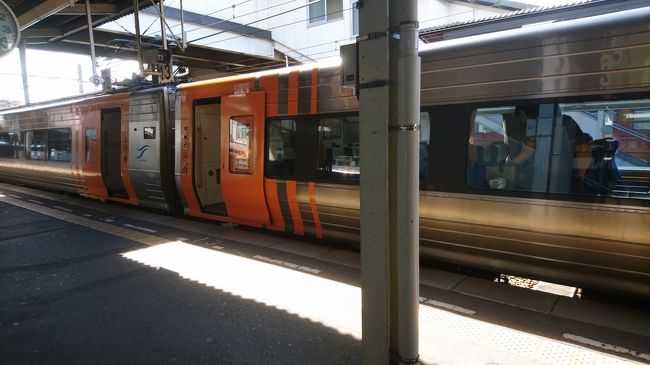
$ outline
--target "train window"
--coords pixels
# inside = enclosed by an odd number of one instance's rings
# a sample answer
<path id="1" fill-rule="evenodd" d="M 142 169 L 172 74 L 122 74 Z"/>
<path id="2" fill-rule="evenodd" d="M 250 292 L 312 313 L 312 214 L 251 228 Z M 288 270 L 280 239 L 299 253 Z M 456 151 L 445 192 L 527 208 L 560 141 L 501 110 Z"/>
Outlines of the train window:
<path id="1" fill-rule="evenodd" d="M 0 132 L 0 158 L 16 158 L 16 154 L 17 136 L 15 133 L 4 132 Z"/>
<path id="2" fill-rule="evenodd" d="M 267 143 L 268 153 L 266 169 L 269 176 L 286 176 L 293 175 L 295 170 L 296 153 L 296 121 L 291 119 L 283 119 L 281 120 L 271 120 L 267 125 Z"/>
<path id="3" fill-rule="evenodd" d="M 144 139 L 156 139 L 156 127 L 145 127 L 143 128 L 144 134 Z"/>
<path id="4" fill-rule="evenodd" d="M 571 194 L 588 194 L 620 197 L 649 198 L 650 150 L 650 132 L 635 127 L 635 123 L 644 123 L 650 120 L 650 100 L 568 103 L 482 108 L 474 110 L 471 117 L 467 170 L 467 184 L 472 188 L 498 189 Z"/>
<path id="5" fill-rule="evenodd" d="M 71 133 L 70 129 L 52 129 L 47 131 L 48 135 L 48 153 L 47 153 L 49 161 L 66 162 L 70 162 L 71 158 Z"/>
<path id="6" fill-rule="evenodd" d="M 47 130 L 37 130 L 35 131 L 28 131 L 26 134 L 26 155 L 27 159 L 34 160 L 44 160 L 46 155 L 47 137 Z"/>
<path id="7" fill-rule="evenodd" d="M 359 141 L 359 120 L 358 116 L 349 116 L 347 117 L 325 118 L 320 119 L 317 124 L 318 134 L 318 170 L 320 178 L 359 182 L 360 166 Z"/>
<path id="8" fill-rule="evenodd" d="M 93 160 L 91 150 L 92 152 L 91 145 L 96 139 L 97 135 L 96 128 L 88 128 L 85 132 L 85 162 L 90 164 Z"/>
<path id="9" fill-rule="evenodd" d="M 617 101 L 572 103 L 562 103 L 557 105 L 558 125 L 563 137 L 558 140 L 558 147 L 555 152 L 560 153 L 565 149 L 574 161 L 568 169 L 571 175 L 570 183 L 557 186 L 563 192 L 605 195 L 609 196 L 646 199 L 650 199 L 650 130 L 642 128 L 650 122 L 650 99 Z"/>
<path id="10" fill-rule="evenodd" d="M 229 168 L 231 173 L 246 174 L 254 174 L 254 130 L 253 128 L 254 116 L 236 116 L 230 118 L 229 159 Z"/>

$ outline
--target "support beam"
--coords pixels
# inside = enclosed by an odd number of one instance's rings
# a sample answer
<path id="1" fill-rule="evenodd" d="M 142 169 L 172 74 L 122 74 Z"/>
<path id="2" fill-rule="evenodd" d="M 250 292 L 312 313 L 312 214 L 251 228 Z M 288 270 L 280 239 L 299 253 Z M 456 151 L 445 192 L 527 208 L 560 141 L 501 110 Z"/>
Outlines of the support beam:
<path id="1" fill-rule="evenodd" d="M 111 15 L 117 12 L 116 6 L 112 4 L 90 4 L 90 10 L 92 14 L 97 15 Z M 76 4 L 73 6 L 69 6 L 57 12 L 57 15 L 76 16 L 82 16 L 86 14 L 86 4 Z"/>
<path id="2" fill-rule="evenodd" d="M 21 68 L 23 86 L 25 105 L 31 104 L 30 103 L 29 88 L 27 72 L 26 65 L 26 50 L 25 43 L 23 40 L 20 44 L 19 49 Z"/>
<path id="3" fill-rule="evenodd" d="M 94 78 L 98 75 L 96 69 L 96 64 L 95 47 L 93 35 L 92 19 L 89 4 L 89 0 L 85 0 L 86 2 L 86 13 L 88 25 L 89 38 L 89 42 L 91 57 L 92 70 L 93 72 L 92 77 Z M 96 86 L 97 82 L 93 82 Z"/>
<path id="4" fill-rule="evenodd" d="M 21 39 L 42 38 L 50 38 L 61 35 L 63 33 L 57 28 L 42 28 L 32 27 L 21 32 Z"/>
<path id="5" fill-rule="evenodd" d="M 49 42 L 57 42 L 88 29 L 88 23 L 86 19 L 81 17 L 77 17 L 77 20 L 75 20 L 66 25 L 62 32 L 62 35 L 50 39 Z M 97 27 L 118 18 L 131 14 L 133 10 L 130 2 L 125 2 L 117 5 L 114 14 L 97 18 L 92 21 L 92 27 Z M 150 2 L 143 1 L 140 5 L 141 8 L 145 6 L 150 6 Z"/>
<path id="6" fill-rule="evenodd" d="M 38 5 L 21 15 L 18 19 L 19 24 L 21 31 L 33 25 L 43 19 L 69 6 L 77 0 L 49 0 L 47 1 L 43 1 Z"/>

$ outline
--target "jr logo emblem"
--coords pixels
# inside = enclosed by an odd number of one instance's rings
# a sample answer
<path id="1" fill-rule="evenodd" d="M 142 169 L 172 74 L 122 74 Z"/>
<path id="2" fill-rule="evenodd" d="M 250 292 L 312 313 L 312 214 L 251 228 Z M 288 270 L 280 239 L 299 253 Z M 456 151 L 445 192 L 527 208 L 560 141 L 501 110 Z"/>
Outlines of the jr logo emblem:
<path id="1" fill-rule="evenodd" d="M 136 157 L 137 159 L 141 159 L 145 153 L 146 152 L 149 150 L 150 146 L 148 145 L 143 145 L 143 146 L 135 150 L 138 151 L 138 155 Z"/>

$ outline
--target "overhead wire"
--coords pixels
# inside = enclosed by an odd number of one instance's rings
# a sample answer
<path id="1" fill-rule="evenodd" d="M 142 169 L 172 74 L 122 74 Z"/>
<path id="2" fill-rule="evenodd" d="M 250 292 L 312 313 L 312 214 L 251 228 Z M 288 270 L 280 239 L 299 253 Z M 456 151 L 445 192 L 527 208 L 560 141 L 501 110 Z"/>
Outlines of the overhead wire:
<path id="1" fill-rule="evenodd" d="M 306 4 L 275 14 L 240 25 L 226 31 L 226 30 L 219 31 L 205 36 L 199 37 L 195 39 L 187 42 L 192 43 L 201 40 L 217 35 L 227 32 L 231 32 L 235 30 L 250 26 L 252 24 L 253 24 L 274 18 L 278 16 L 285 15 L 285 14 L 305 8 L 311 5 L 310 3 L 306 3 Z"/>

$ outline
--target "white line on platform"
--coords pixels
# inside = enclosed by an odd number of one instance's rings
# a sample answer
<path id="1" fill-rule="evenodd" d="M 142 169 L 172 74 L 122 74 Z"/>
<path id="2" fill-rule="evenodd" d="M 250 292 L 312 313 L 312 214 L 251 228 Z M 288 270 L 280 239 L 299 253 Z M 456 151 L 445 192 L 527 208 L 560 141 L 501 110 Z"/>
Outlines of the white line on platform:
<path id="1" fill-rule="evenodd" d="M 22 197 L 16 195 L 10 194 L 6 194 L 7 196 L 17 199 L 22 199 Z"/>
<path id="2" fill-rule="evenodd" d="M 187 241 L 188 239 L 189 238 L 181 237 L 177 237 L 176 240 L 179 241 Z"/>
<path id="3" fill-rule="evenodd" d="M 93 215 L 91 214 L 86 213 L 84 214 L 83 215 L 83 216 L 88 217 L 93 217 Z"/>
<path id="4" fill-rule="evenodd" d="M 473 315 L 477 313 L 476 311 L 450 304 L 429 299 L 424 297 L 419 298 L 420 303 L 425 304 L 431 305 L 437 307 L 451 310 L 460 313 L 468 315 Z"/>
<path id="5" fill-rule="evenodd" d="M 151 233 L 157 233 L 157 231 L 155 230 L 142 227 L 134 226 L 136 225 L 127 224 L 123 224 L 124 227 L 132 228 L 135 229 L 148 232 Z"/>
<path id="6" fill-rule="evenodd" d="M 40 205 L 44 205 L 46 203 L 37 200 L 29 199 L 27 200 L 30 202 L 32 202 Z"/>
<path id="7" fill-rule="evenodd" d="M 282 260 L 274 259 L 264 256 L 256 255 L 252 258 L 262 261 L 273 264 L 280 265 L 293 269 L 299 270 L 310 273 L 315 274 L 319 274 L 320 270 L 296 264 Z"/>
<path id="8" fill-rule="evenodd" d="M 626 348 L 619 346 L 609 344 L 600 342 L 599 341 L 580 336 L 567 333 L 563 333 L 562 338 L 572 341 L 606 350 L 628 355 L 650 361 L 650 354 L 640 353 L 636 351 Z"/>
<path id="9" fill-rule="evenodd" d="M 73 212 L 73 210 L 68 208 L 63 207 L 56 205 L 51 206 L 54 208 L 68 212 Z"/>
<path id="10" fill-rule="evenodd" d="M 204 241 L 210 239 L 210 237 L 206 237 L 192 241 L 194 243 Z"/>

